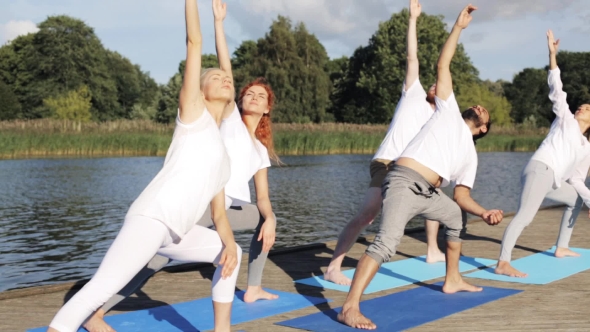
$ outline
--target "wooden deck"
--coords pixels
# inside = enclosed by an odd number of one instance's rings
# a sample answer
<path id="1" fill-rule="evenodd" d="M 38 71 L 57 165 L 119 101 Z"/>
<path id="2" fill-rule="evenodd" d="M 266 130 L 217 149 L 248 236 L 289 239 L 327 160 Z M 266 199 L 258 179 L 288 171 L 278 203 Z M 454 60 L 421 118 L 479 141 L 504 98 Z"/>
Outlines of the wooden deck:
<path id="1" fill-rule="evenodd" d="M 520 289 L 525 291 L 418 327 L 411 331 L 503 331 L 542 330 L 590 331 L 590 270 L 546 285 L 525 285 L 474 279 L 468 280 L 482 286 L 491 286 Z M 263 285 L 268 288 L 333 299 L 331 303 L 311 307 L 233 326 L 232 331 L 298 331 L 293 329 L 274 325 L 273 323 L 341 306 L 347 293 L 294 284 L 292 280 L 318 275 L 324 272 L 332 255 L 335 242 L 325 244 L 311 249 L 271 255 L 266 266 Z M 41 287 L 0 293 L 0 331 L 22 331 L 29 328 L 47 325 L 68 296 L 72 294 L 72 284 L 50 287 Z M 147 308 L 210 296 L 210 279 L 214 270 L 210 265 L 191 271 L 158 273 L 144 286 L 140 293 L 121 303 L 113 313 Z M 531 226 L 524 231 L 513 253 L 514 259 L 545 250 L 554 245 L 558 230 L 562 209 L 551 209 L 539 212 Z M 507 218 L 500 226 L 491 227 L 480 221 L 468 224 L 468 236 L 464 242 L 463 251 L 464 255 L 496 259 L 499 253 L 499 246 L 504 230 L 511 218 Z M 425 254 L 424 232 L 405 235 L 394 260 Z M 571 243 L 572 247 L 590 247 L 590 226 L 586 209 L 580 215 Z M 355 244 L 345 261 L 345 267 L 354 267 L 367 246 L 367 242 Z M 246 286 L 247 258 L 243 259 L 237 287 L 242 288 Z M 367 295 L 362 299 L 368 299 L 417 287 L 411 285 L 404 287 Z M 427 282 L 440 282 L 443 278 Z"/>

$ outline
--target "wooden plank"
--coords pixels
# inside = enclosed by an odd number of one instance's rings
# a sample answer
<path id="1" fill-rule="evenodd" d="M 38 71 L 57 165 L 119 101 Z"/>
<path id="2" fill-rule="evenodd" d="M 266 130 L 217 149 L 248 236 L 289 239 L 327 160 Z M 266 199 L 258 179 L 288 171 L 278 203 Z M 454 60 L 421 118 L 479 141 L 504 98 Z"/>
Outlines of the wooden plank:
<path id="1" fill-rule="evenodd" d="M 555 329 L 568 330 L 590 330 L 590 270 L 547 285 L 524 285 L 474 279 L 469 280 L 483 286 L 523 289 L 522 293 L 447 317 L 414 329 L 416 331 L 439 331 L 444 330 L 465 331 L 528 330 Z M 296 331 L 289 328 L 277 326 L 276 322 L 341 306 L 347 294 L 293 283 L 293 280 L 321 274 L 325 271 L 335 246 L 335 241 L 314 245 L 298 251 L 289 250 L 271 255 L 266 265 L 263 285 L 269 288 L 333 299 L 333 303 L 320 305 L 234 326 L 232 330 L 259 331 Z M 158 273 L 135 295 L 121 303 L 111 314 L 175 303 L 209 296 L 214 267 L 204 264 L 200 268 L 169 270 Z M 10 296 L 0 292 L 0 327 L 0 331 L 22 331 L 28 328 L 47 325 L 57 311 L 75 290 L 74 283 L 64 285 L 39 287 L 28 295 Z M 514 259 L 550 248 L 556 241 L 562 209 L 552 209 L 539 211 L 534 221 L 523 233 L 513 253 Z M 480 222 L 468 224 L 468 235 L 464 242 L 463 251 L 465 255 L 496 259 L 504 230 L 511 218 L 507 218 L 501 225 L 492 227 Z M 422 255 L 426 249 L 424 232 L 411 232 L 404 237 L 393 260 Z M 587 212 L 583 211 L 580 215 L 571 243 L 571 247 L 590 247 L 587 240 L 590 236 L 590 224 L 587 220 Z M 344 268 L 353 268 L 373 237 L 369 238 L 354 245 L 344 262 Z M 247 274 L 247 255 L 244 255 L 237 287 L 245 289 Z M 405 287 L 364 296 L 364 300 L 416 287 L 411 285 Z M 441 247 L 445 244 L 440 234 L 439 240 Z"/>

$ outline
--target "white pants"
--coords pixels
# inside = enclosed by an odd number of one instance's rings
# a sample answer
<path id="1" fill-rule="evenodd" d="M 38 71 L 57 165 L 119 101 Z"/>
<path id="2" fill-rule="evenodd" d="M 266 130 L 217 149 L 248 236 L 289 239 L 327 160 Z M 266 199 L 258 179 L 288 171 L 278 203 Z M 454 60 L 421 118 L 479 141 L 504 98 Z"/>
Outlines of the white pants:
<path id="1" fill-rule="evenodd" d="M 126 217 L 122 228 L 106 254 L 97 271 L 90 281 L 73 297 L 61 308 L 49 326 L 61 332 L 76 331 L 93 312 L 99 308 L 110 298 L 120 290 L 157 254 L 179 261 L 192 262 L 205 262 L 218 263 L 224 247 L 217 232 L 204 227 L 195 225 L 180 241 L 163 223 L 150 218 L 139 216 Z M 216 302 L 228 303 L 233 301 L 236 282 L 241 260 L 242 251 L 238 245 L 238 263 L 231 276 L 225 280 L 220 277 L 223 266 L 219 265 L 216 270 L 212 283 L 212 299 Z"/>

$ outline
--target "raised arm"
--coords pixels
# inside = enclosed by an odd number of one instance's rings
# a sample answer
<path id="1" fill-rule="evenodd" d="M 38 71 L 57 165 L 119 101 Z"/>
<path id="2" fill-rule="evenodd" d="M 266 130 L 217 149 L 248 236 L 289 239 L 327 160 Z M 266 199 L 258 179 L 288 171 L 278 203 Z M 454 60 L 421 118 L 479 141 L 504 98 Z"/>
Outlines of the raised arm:
<path id="1" fill-rule="evenodd" d="M 443 100 L 447 100 L 453 91 L 452 80 L 450 69 L 450 65 L 456 49 L 461 32 L 468 26 L 472 19 L 471 13 L 478 8 L 470 4 L 461 11 L 453 27 L 449 36 L 442 49 L 438 60 L 437 69 L 437 77 L 436 96 Z"/>
<path id="2" fill-rule="evenodd" d="M 557 65 L 556 55 L 559 47 L 559 40 L 555 41 L 552 30 L 547 30 L 547 38 L 550 62 L 550 68 L 548 76 L 548 84 L 550 89 L 549 98 L 552 102 L 553 106 L 553 111 L 559 119 L 565 116 L 573 116 L 567 103 L 567 95 L 563 90 L 563 85 L 560 76 L 560 71 Z"/>
<path id="3" fill-rule="evenodd" d="M 421 13 L 421 5 L 418 0 L 410 0 L 410 13 L 408 29 L 407 40 L 407 68 L 405 82 L 405 88 L 406 92 L 412 85 L 419 76 L 419 62 L 417 54 L 417 29 L 416 27 L 417 23 L 417 19 Z"/>
<path id="4" fill-rule="evenodd" d="M 213 11 L 214 15 L 215 37 L 217 56 L 220 68 L 229 75 L 233 82 L 231 59 L 224 31 L 223 22 L 227 13 L 227 4 L 222 2 L 221 0 L 213 0 Z M 234 97 L 232 100 L 228 105 L 224 111 L 223 118 L 227 118 L 234 109 L 235 105 Z"/>
<path id="5" fill-rule="evenodd" d="M 198 9 L 197 4 L 197 0 L 185 0 L 186 42 L 187 48 L 186 63 L 183 82 L 179 98 L 179 110 L 180 120 L 186 124 L 193 122 L 201 116 L 204 110 L 204 104 L 201 98 L 200 82 L 202 39 Z"/>
<path id="6" fill-rule="evenodd" d="M 558 51 L 560 40 L 555 41 L 553 33 L 550 29 L 547 32 L 547 37 L 549 53 L 550 63 L 550 70 L 553 70 L 557 68 L 557 64 L 556 55 Z"/>

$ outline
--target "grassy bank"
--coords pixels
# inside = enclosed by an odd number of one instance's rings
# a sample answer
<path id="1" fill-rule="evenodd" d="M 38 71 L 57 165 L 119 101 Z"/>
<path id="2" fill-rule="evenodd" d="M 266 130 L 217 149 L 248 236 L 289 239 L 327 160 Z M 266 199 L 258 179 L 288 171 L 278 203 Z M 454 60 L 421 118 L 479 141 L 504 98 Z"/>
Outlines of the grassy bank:
<path id="1" fill-rule="evenodd" d="M 118 121 L 102 123 L 86 123 L 80 124 L 46 119 L 44 120 L 0 122 L 0 159 L 36 157 L 75 156 L 161 156 L 165 155 L 171 139 L 174 125 L 162 125 L 147 121 Z M 371 154 L 375 152 L 382 140 L 387 129 L 387 125 L 321 124 L 275 124 L 274 127 L 276 151 L 280 155 L 329 154 L 364 153 Z M 514 126 L 509 127 L 494 127 L 488 136 L 477 143 L 477 151 L 534 151 L 547 133 L 546 129 L 530 129 Z"/>

